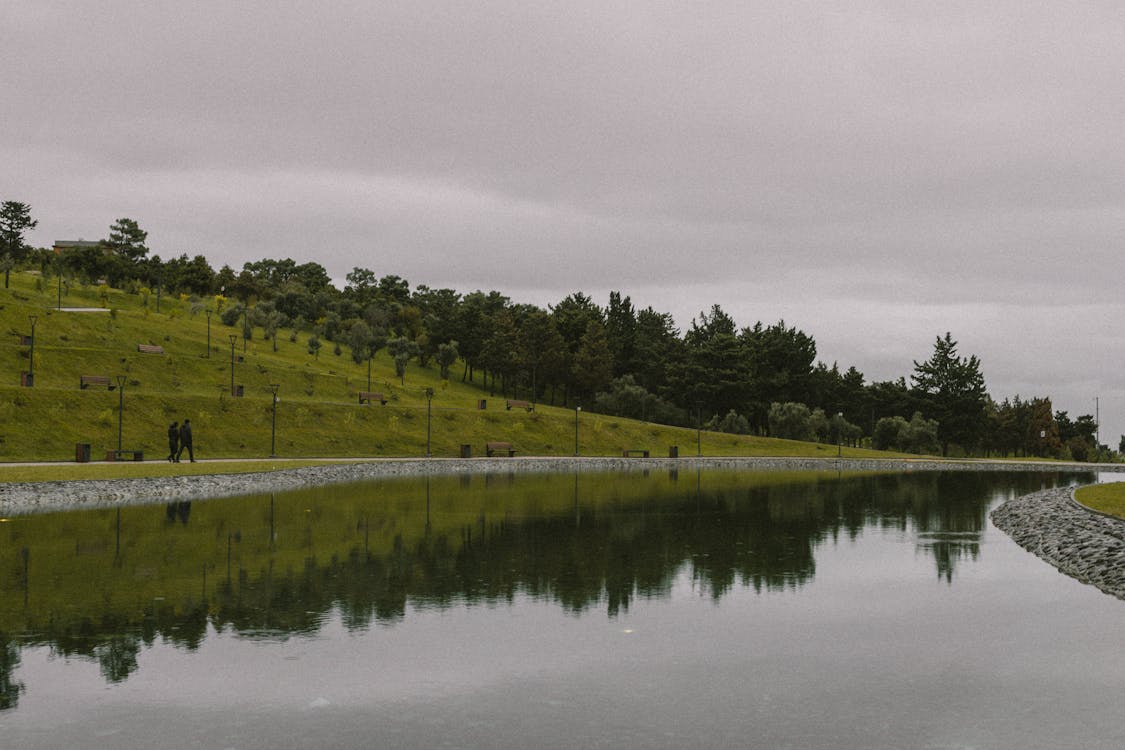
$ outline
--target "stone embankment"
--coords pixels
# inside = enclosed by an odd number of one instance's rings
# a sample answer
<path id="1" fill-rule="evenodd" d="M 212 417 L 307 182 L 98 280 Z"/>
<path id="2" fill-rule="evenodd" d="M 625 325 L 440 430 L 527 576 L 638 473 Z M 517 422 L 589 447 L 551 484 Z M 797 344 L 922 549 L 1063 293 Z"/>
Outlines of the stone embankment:
<path id="1" fill-rule="evenodd" d="M 424 459 L 380 459 L 357 463 L 343 463 L 254 473 L 104 480 L 87 480 L 0 484 L 0 516 L 32 513 L 224 497 L 285 491 L 292 489 L 383 478 L 496 473 L 600 472 L 709 469 L 716 470 L 859 471 L 903 472 L 922 471 L 1094 471 L 1090 464 L 1066 464 L 1052 462 L 942 461 L 922 459 L 752 458 L 744 457 L 625 458 L 603 457 L 532 457 L 524 458 Z M 1102 466 L 1100 470 L 1125 469 L 1125 465 Z"/>
<path id="2" fill-rule="evenodd" d="M 1007 501 L 991 514 L 992 522 L 1021 546 L 1078 580 L 1093 585 L 1107 593 L 1125 599 L 1125 521 L 1089 510 L 1074 501 L 1074 488 L 1057 488 L 1038 492 Z"/>

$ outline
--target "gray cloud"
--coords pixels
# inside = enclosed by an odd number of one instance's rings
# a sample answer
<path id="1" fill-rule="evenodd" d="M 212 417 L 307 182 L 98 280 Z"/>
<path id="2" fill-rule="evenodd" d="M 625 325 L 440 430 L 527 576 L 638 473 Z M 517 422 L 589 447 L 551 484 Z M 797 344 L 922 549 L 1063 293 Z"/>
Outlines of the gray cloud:
<path id="1" fill-rule="evenodd" d="M 549 304 L 574 291 L 623 290 L 641 304 L 672 312 L 681 326 L 716 302 L 743 324 L 783 318 L 816 336 L 822 355 L 881 379 L 907 373 L 946 329 L 981 358 L 993 394 L 1054 395 L 1058 407 L 1081 413 L 1101 394 L 1106 435 L 1125 433 L 1121 379 L 1115 374 L 1125 348 L 1117 329 L 1118 244 L 1125 225 L 1125 158 L 1118 134 L 1125 115 L 1120 55 L 1125 39 L 1118 3 L 1051 4 L 950 2 L 580 2 L 558 5 L 517 2 L 61 2 L 14 0 L 0 9 L 0 72 L 6 93 L 0 143 L 2 197 L 29 202 L 41 221 L 33 241 L 102 236 L 120 215 L 138 218 L 161 256 L 201 252 L 218 265 L 271 256 L 320 261 L 339 280 L 355 265 L 439 287 L 500 289 L 518 300 Z"/>

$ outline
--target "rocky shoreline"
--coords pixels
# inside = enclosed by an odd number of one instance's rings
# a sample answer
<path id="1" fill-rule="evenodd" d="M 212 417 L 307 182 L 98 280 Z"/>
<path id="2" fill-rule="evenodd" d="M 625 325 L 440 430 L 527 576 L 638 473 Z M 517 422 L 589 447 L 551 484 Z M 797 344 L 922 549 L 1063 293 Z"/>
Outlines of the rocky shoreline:
<path id="1" fill-rule="evenodd" d="M 1009 500 L 993 511 L 990 517 L 994 524 L 1021 546 L 1075 579 L 1090 584 L 1111 595 L 1125 599 L 1125 521 L 1093 511 L 1079 504 L 1074 497 L 1074 488 L 1067 487 L 1041 491 Z"/>

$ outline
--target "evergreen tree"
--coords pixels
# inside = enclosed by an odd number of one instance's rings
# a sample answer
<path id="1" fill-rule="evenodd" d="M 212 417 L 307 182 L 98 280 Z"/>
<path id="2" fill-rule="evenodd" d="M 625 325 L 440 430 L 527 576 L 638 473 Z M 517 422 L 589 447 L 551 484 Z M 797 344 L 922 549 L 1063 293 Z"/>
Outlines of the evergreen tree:
<path id="1" fill-rule="evenodd" d="M 911 377 L 915 389 L 927 406 L 926 413 L 938 422 L 938 434 L 943 456 L 948 454 L 949 445 L 954 442 L 967 451 L 978 445 L 984 432 L 985 422 L 985 389 L 979 361 L 975 355 L 967 358 L 959 357 L 956 343 L 948 331 L 944 337 L 937 337 L 931 358 L 923 363 L 914 362 L 915 370 Z"/>
<path id="2" fill-rule="evenodd" d="M 23 260 L 26 255 L 27 248 L 24 242 L 24 232 L 35 228 L 39 222 L 31 218 L 30 207 L 22 202 L 12 201 L 5 201 L 0 208 L 0 241 L 3 245 L 6 255 L 4 265 L 5 281 L 4 288 L 9 288 L 10 269 L 12 265 Z"/>

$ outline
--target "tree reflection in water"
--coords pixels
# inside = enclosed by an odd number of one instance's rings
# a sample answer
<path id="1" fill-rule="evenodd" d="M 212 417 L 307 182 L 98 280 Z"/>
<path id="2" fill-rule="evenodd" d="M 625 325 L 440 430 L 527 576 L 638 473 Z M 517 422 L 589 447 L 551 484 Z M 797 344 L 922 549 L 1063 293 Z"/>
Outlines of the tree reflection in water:
<path id="1" fill-rule="evenodd" d="M 1059 475 L 942 473 L 842 476 L 834 474 L 692 473 L 452 477 L 320 488 L 281 495 L 13 518 L 3 528 L 0 628 L 0 709 L 16 706 L 23 686 L 14 678 L 23 646 L 46 645 L 57 655 L 96 660 L 107 683 L 121 682 L 137 669 L 139 651 L 159 638 L 188 651 L 200 647 L 209 626 L 253 638 L 283 638 L 316 633 L 334 611 L 352 631 L 401 620 L 408 609 L 511 602 L 519 595 L 554 602 L 572 614 L 603 607 L 611 618 L 626 610 L 635 599 L 668 597 L 675 579 L 683 575 L 716 601 L 739 585 L 759 592 L 798 589 L 816 575 L 815 549 L 827 541 L 856 538 L 868 528 L 900 531 L 933 557 L 938 577 L 952 583 L 959 560 L 978 557 L 989 506 L 999 492 L 1019 494 L 1068 479 Z M 35 570 L 29 578 L 18 552 L 29 547 Z"/>

